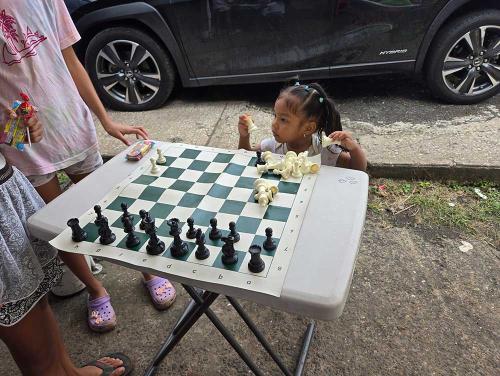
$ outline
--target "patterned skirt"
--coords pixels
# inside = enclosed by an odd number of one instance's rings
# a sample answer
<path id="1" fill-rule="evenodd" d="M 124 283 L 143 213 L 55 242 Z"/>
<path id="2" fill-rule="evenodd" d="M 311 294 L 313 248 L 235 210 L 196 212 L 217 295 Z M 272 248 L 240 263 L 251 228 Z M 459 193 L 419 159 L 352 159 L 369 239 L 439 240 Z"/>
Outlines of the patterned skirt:
<path id="1" fill-rule="evenodd" d="M 16 169 L 7 165 L 0 170 L 0 326 L 11 326 L 19 322 L 58 281 L 61 277 L 62 272 L 57 262 L 57 251 L 46 242 L 35 239 L 30 235 L 27 226 L 27 219 L 44 205 L 43 201 L 25 177 Z"/>

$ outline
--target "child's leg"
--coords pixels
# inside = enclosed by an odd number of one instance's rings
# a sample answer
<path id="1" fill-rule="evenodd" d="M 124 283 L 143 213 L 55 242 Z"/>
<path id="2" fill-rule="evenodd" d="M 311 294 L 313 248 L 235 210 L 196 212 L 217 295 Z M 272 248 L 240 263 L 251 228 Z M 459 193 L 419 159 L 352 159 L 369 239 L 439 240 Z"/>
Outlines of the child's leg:
<path id="1" fill-rule="evenodd" d="M 101 283 L 91 272 L 83 255 L 76 254 L 59 251 L 59 255 L 62 260 L 75 275 L 85 284 L 92 299 L 102 297 L 107 295 L 106 291 Z M 57 177 L 55 175 L 51 180 L 44 184 L 34 187 L 46 203 L 50 202 L 62 193 Z"/>
<path id="2" fill-rule="evenodd" d="M 76 368 L 69 357 L 61 337 L 59 329 L 52 311 L 45 296 L 20 322 L 11 327 L 0 327 L 0 337 L 6 344 L 23 375 L 34 376 L 46 375 L 57 376 L 82 376 L 99 375 L 100 371 L 95 367 Z M 118 360 L 106 360 L 110 365 L 117 367 L 123 363 Z M 117 369 L 113 376 L 122 374 L 123 369 Z"/>

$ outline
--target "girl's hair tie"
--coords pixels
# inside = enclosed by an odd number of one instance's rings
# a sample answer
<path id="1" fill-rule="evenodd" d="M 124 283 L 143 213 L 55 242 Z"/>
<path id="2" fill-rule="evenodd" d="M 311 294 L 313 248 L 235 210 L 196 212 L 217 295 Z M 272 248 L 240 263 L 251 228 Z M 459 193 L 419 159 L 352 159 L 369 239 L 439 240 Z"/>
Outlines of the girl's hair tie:
<path id="1" fill-rule="evenodd" d="M 300 86 L 300 82 L 298 81 L 296 81 L 294 85 L 295 86 Z"/>
<path id="2" fill-rule="evenodd" d="M 308 92 L 310 91 L 310 89 L 308 85 L 305 85 L 304 88 L 305 91 Z"/>
<path id="3" fill-rule="evenodd" d="M 324 98 L 323 97 L 319 97 L 319 102 L 322 103 L 324 102 Z"/>

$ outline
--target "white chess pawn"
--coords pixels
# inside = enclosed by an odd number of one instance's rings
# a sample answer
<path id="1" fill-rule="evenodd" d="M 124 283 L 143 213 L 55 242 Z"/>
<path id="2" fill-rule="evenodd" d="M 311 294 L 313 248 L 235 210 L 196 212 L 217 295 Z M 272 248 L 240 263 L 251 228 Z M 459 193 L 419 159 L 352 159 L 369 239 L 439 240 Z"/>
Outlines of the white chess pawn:
<path id="1" fill-rule="evenodd" d="M 156 160 L 154 158 L 150 158 L 151 166 L 152 164 L 150 172 L 153 174 L 155 174 L 159 172 L 159 168 L 157 167 Z"/>
<path id="2" fill-rule="evenodd" d="M 166 163 L 166 159 L 163 154 L 162 150 L 159 147 L 157 150 L 158 157 L 156 161 L 158 164 L 162 164 Z"/>
<path id="3" fill-rule="evenodd" d="M 273 173 L 277 175 L 281 175 L 282 178 L 286 180 L 290 177 L 291 171 L 292 170 L 291 167 L 287 166 L 289 167 L 285 167 L 282 169 L 275 169 L 274 168 Z"/>
<path id="4" fill-rule="evenodd" d="M 264 151 L 261 156 L 264 161 L 268 162 L 272 160 L 272 153 L 269 151 Z"/>
<path id="5" fill-rule="evenodd" d="M 259 193 L 254 195 L 255 200 L 259 203 L 259 205 L 263 207 L 269 204 L 269 198 L 267 194 L 268 193 L 262 192 L 264 193 Z"/>
<path id="6" fill-rule="evenodd" d="M 326 147 L 333 144 L 339 145 L 342 143 L 338 140 L 333 140 L 329 137 L 328 137 L 323 133 L 322 132 L 321 144 L 322 142 L 322 147 Z"/>
<path id="7" fill-rule="evenodd" d="M 259 174 L 266 173 L 269 171 L 267 164 L 265 165 L 257 165 L 257 171 Z"/>
<path id="8" fill-rule="evenodd" d="M 297 178 L 301 178 L 303 175 L 300 168 L 300 162 L 297 158 L 293 163 L 292 172 L 292 177 Z"/>
<path id="9" fill-rule="evenodd" d="M 315 174 L 316 173 L 320 170 L 320 166 L 318 163 L 308 162 L 306 164 L 306 169 L 307 173 Z"/>

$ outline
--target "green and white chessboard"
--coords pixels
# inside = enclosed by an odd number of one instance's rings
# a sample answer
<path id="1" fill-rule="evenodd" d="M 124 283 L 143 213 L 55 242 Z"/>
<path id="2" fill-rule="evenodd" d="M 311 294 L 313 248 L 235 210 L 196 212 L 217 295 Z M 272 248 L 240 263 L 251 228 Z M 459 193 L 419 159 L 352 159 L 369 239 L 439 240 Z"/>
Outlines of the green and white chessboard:
<path id="1" fill-rule="evenodd" d="M 255 156 L 254 152 L 227 150 L 181 144 L 157 144 L 168 160 L 164 165 L 158 165 L 159 172 L 152 174 L 149 158 L 157 156 L 155 149 L 137 163 L 137 169 L 118 185 L 98 203 L 117 240 L 109 245 L 100 245 L 93 207 L 80 217 L 80 224 L 89 235 L 85 241 L 76 244 L 71 238 L 71 229 L 67 229 L 50 243 L 57 248 L 66 251 L 96 256 L 188 278 L 253 290 L 279 297 L 302 221 L 316 180 L 316 175 L 307 175 L 300 179 L 292 178 L 285 181 L 275 174 L 258 174 L 254 166 Z M 224 237 L 229 233 L 229 222 L 234 221 L 241 238 L 234 246 L 238 255 L 238 263 L 229 266 L 222 263 L 221 240 L 211 241 L 208 236 L 211 218 L 216 218 Z M 272 228 L 277 248 L 273 253 L 262 249 L 262 257 L 266 266 L 263 272 L 255 274 L 248 270 L 249 255 L 248 250 L 253 243 L 262 246 L 267 226 Z M 165 243 L 166 249 L 162 255 L 153 256 L 146 253 L 146 246 L 149 238 L 139 227 L 141 209 L 147 210 L 155 221 L 158 237 Z M 260 177 L 275 182 L 280 191 L 269 206 L 261 207 L 254 199 L 253 182 Z M 189 245 L 189 252 L 182 258 L 173 258 L 169 249 L 173 240 L 166 221 L 172 218 L 178 218 L 182 227 L 182 238 Z M 192 216 L 196 227 L 205 232 L 206 245 L 210 252 L 210 258 L 198 261 L 195 256 L 196 247 L 195 239 L 187 239 L 185 235 L 188 227 L 185 220 Z M 134 219 L 136 234 L 141 240 L 139 245 L 131 249 L 126 248 L 126 236 L 121 221 L 121 203 L 126 203 Z"/>

